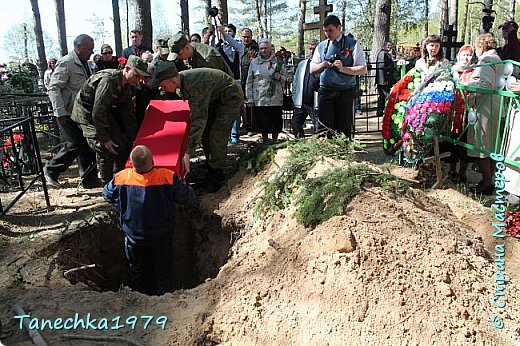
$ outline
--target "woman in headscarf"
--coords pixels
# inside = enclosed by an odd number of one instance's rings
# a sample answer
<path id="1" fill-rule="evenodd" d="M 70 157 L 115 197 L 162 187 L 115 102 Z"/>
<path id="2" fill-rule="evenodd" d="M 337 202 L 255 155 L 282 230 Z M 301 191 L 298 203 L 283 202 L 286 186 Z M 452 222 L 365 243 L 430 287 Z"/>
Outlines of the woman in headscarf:
<path id="1" fill-rule="evenodd" d="M 263 142 L 268 142 L 268 133 L 271 133 L 273 141 L 277 141 L 278 135 L 282 130 L 283 124 L 282 114 L 283 96 L 283 86 L 285 73 L 285 69 L 282 62 L 274 55 L 271 43 L 268 39 L 264 38 L 259 41 L 259 53 L 257 57 L 252 60 L 249 68 L 246 86 L 246 100 L 248 107 L 253 107 L 253 113 L 252 121 L 253 131 L 261 133 Z"/>

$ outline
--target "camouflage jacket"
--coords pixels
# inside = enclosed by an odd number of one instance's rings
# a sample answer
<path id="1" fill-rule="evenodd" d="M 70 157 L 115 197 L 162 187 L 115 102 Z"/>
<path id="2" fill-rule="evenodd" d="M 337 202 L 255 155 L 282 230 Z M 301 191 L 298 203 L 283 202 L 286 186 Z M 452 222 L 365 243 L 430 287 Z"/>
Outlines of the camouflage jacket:
<path id="1" fill-rule="evenodd" d="M 225 60 L 216 48 L 210 46 L 205 44 L 199 43 L 190 43 L 193 47 L 193 56 L 188 61 L 193 69 L 204 67 L 216 69 L 220 70 L 229 75 L 233 78 L 233 73 L 231 69 Z"/>
<path id="2" fill-rule="evenodd" d="M 122 86 L 123 71 L 111 69 L 106 69 L 93 74 L 83 86 L 78 93 L 76 97 L 73 111 L 71 117 L 73 121 L 82 125 L 84 136 L 90 138 L 97 138 L 100 142 L 105 143 L 112 139 L 110 136 L 110 126 L 118 126 L 116 120 L 111 112 L 111 107 L 116 106 L 128 133 L 131 139 L 137 133 L 137 125 L 134 106 L 132 100 L 134 94 L 134 90 L 130 85 Z"/>
<path id="3" fill-rule="evenodd" d="M 242 102 L 244 96 L 242 90 L 234 81 L 232 77 L 216 69 L 204 68 L 199 68 L 180 72 L 181 86 L 181 93 L 184 99 L 189 101 L 191 112 L 191 122 L 187 148 L 188 154 L 193 155 L 195 151 L 196 144 L 200 143 L 202 136 L 208 117 L 208 110 L 212 108 L 230 105 Z M 230 113 L 230 116 L 236 116 Z M 226 136 L 229 134 L 222 134 Z"/>

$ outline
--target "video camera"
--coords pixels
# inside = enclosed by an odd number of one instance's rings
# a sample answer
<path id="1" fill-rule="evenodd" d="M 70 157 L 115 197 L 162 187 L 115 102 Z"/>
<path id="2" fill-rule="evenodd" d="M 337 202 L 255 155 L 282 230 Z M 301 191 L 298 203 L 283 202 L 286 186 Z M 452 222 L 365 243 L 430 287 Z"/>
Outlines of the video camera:
<path id="1" fill-rule="evenodd" d="M 214 18 L 218 16 L 219 12 L 219 9 L 216 7 L 212 7 L 208 10 L 208 14 L 212 17 Z"/>
<path id="2" fill-rule="evenodd" d="M 339 54 L 335 54 L 326 60 L 330 62 L 330 63 L 334 63 L 337 60 L 341 60 L 341 55 Z"/>
<path id="3" fill-rule="evenodd" d="M 339 60 L 341 60 L 341 54 L 337 54 L 337 53 L 335 54 L 326 60 L 332 64 L 334 64 L 334 61 Z M 334 68 L 337 68 L 335 65 Z"/>

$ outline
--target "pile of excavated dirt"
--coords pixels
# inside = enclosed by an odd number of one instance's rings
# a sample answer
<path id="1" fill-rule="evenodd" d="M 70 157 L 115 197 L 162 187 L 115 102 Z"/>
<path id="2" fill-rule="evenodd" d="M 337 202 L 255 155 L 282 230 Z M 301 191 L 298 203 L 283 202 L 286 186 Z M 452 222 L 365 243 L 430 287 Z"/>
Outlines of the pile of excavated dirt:
<path id="1" fill-rule="evenodd" d="M 56 256 L 65 256 L 67 252 L 61 244 L 72 244 L 69 237 L 79 232 L 99 232 L 100 237 L 117 222 L 112 209 L 98 200 L 87 208 L 95 217 L 82 214 L 83 220 L 63 230 L 42 231 L 30 239 L 26 236 L 13 237 L 13 233 L 29 234 L 31 228 L 4 221 L 0 264 L 3 273 L 1 322 L 3 326 L 0 338 L 5 345 L 28 343 L 26 333 L 19 330 L 10 310 L 16 303 L 36 317 L 50 319 L 74 317 L 75 312 L 85 319 L 88 312 L 95 319 L 107 318 L 109 329 L 118 315 L 122 324 L 130 316 L 168 316 L 164 331 L 155 318 L 145 330 L 141 319 L 133 330 L 130 326 L 109 330 L 45 330 L 41 332 L 50 345 L 96 345 L 119 344 L 168 345 L 370 345 L 461 344 L 513 345 L 518 337 L 515 331 L 520 324 L 518 269 L 518 241 L 508 239 L 506 243 L 506 273 L 515 273 L 505 289 L 508 305 L 503 309 L 495 308 L 490 301 L 495 291 L 494 243 L 491 234 L 492 214 L 472 200 L 451 189 L 427 193 L 413 188 L 401 195 L 374 187 L 363 190 L 348 206 L 346 215 L 333 218 L 313 229 L 297 224 L 290 209 L 275 213 L 263 222 L 252 217 L 253 199 L 263 192 L 257 179 L 239 171 L 217 194 L 201 196 L 201 211 L 188 211 L 182 218 L 182 227 L 191 229 L 194 234 L 197 260 L 193 261 L 200 285 L 159 297 L 150 297 L 127 290 L 96 292 L 83 283 L 72 284 L 63 277 L 64 268 L 57 264 Z M 502 317 L 505 328 L 498 330 L 489 322 L 495 313 Z M 259 176 L 266 178 L 276 170 L 276 164 Z M 59 208 L 45 216 L 49 220 L 64 209 Z M 68 339 L 63 334 L 71 334 L 84 339 Z M 285 157 L 284 153 L 278 153 L 277 163 Z M 227 264 L 222 254 L 229 250 Z"/>

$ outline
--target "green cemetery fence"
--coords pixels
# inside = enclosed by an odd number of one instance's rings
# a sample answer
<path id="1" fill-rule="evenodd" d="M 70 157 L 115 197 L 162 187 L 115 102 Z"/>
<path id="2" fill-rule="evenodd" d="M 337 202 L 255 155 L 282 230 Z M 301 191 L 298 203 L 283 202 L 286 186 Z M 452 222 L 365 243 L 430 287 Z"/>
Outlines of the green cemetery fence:
<path id="1" fill-rule="evenodd" d="M 483 88 L 457 84 L 456 88 L 461 91 L 463 98 L 466 103 L 466 109 L 468 113 L 475 112 L 477 116 L 474 125 L 469 122 L 465 125 L 461 134 L 455 138 L 451 138 L 448 132 L 440 136 L 440 139 L 489 156 L 494 153 L 503 155 L 506 163 L 513 167 L 520 168 L 520 161 L 514 158 L 520 150 L 520 144 L 513 148 L 508 147 L 508 143 L 512 136 L 520 136 L 520 133 L 512 134 L 511 122 L 513 121 L 513 117 L 517 117 L 516 122 L 520 121 L 520 95 L 506 89 L 502 90 Z M 490 108 L 490 115 L 488 122 L 489 127 L 488 136 L 492 147 L 485 147 L 483 135 L 477 126 L 479 119 L 479 111 L 486 105 Z M 504 74 L 504 84 L 510 83 L 513 70 L 520 70 L 520 63 L 510 60 L 499 62 L 470 66 L 475 67 L 502 65 L 507 73 Z M 462 136 L 471 128 L 469 127 L 473 127 L 481 144 L 477 146 L 461 141 Z M 467 101 L 468 95 L 473 93 L 479 93 L 476 108 L 472 109 Z M 498 105 L 494 104 L 493 95 L 500 98 Z"/>

